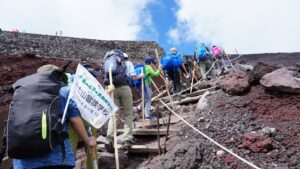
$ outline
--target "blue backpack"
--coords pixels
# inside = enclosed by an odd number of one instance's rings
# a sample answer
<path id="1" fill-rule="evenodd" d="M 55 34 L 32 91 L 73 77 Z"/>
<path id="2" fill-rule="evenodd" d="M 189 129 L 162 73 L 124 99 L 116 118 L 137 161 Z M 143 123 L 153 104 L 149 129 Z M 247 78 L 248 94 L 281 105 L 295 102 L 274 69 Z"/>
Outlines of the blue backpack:
<path id="1" fill-rule="evenodd" d="M 210 58 L 210 54 L 204 43 L 201 43 L 197 44 L 195 52 L 196 52 L 196 61 L 205 61 L 209 59 Z"/>
<path id="2" fill-rule="evenodd" d="M 137 75 L 141 74 L 145 67 L 145 65 L 143 64 L 138 64 L 134 66 L 134 68 L 136 75 Z M 137 80 L 131 80 L 130 82 L 131 86 L 136 88 L 140 87 L 143 79 L 139 79 Z"/>
<path id="3" fill-rule="evenodd" d="M 180 67 L 182 65 L 183 61 L 181 55 L 174 53 L 168 53 L 168 54 L 164 56 L 161 60 L 161 64 L 163 69 L 165 70 L 176 69 Z"/>

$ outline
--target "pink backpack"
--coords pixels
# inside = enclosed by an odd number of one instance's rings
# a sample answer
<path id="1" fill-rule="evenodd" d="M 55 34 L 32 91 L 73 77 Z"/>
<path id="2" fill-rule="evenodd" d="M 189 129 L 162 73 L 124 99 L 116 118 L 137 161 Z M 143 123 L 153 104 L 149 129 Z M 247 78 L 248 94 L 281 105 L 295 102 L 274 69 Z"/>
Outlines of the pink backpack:
<path id="1" fill-rule="evenodd" d="M 212 55 L 218 57 L 222 57 L 222 53 L 223 53 L 221 49 L 218 47 L 214 46 L 212 49 Z"/>

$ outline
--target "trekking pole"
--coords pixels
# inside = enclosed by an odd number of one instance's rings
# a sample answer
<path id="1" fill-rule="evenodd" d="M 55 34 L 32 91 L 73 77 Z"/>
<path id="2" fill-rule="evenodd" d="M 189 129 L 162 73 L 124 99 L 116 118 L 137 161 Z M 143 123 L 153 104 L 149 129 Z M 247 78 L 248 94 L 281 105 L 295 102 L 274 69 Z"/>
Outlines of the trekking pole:
<path id="1" fill-rule="evenodd" d="M 166 151 L 166 143 L 168 140 L 169 129 L 171 118 L 171 113 L 169 113 L 167 127 L 166 137 L 164 147 L 164 154 Z M 163 77 L 163 80 L 166 86 L 166 90 L 169 97 L 169 99 L 171 103 L 172 110 L 174 110 L 173 100 L 170 94 L 169 88 L 167 83 Z M 159 64 L 160 63 L 160 59 L 156 48 L 155 50 L 156 56 L 158 60 Z"/>
<path id="2" fill-rule="evenodd" d="M 193 75 L 192 76 L 192 80 L 190 89 L 190 93 L 192 93 L 193 84 L 195 73 L 195 69 L 196 63 L 194 61 L 194 68 L 192 73 Z"/>
<path id="3" fill-rule="evenodd" d="M 157 86 L 153 80 L 151 82 L 152 84 L 155 88 L 157 92 L 160 92 L 159 88 Z"/>
<path id="4" fill-rule="evenodd" d="M 145 127 L 145 107 L 144 100 L 145 102 L 144 95 L 144 79 L 142 79 L 141 82 L 142 97 L 142 105 L 141 103 L 142 109 L 142 125 L 144 129 Z M 143 73 L 143 68 L 141 68 L 142 70 L 141 72 Z"/>
<path id="5" fill-rule="evenodd" d="M 114 143 L 115 155 L 116 169 L 119 169 L 119 160 L 118 151 L 117 140 L 117 136 L 116 127 L 117 127 L 116 123 L 115 112 L 112 117 L 113 117 L 113 127 Z M 112 78 L 112 69 L 111 71 L 112 65 L 110 65 L 109 68 L 109 73 L 110 85 L 113 85 Z M 114 94 L 112 90 L 111 95 L 112 101 L 114 101 Z"/>
<path id="6" fill-rule="evenodd" d="M 91 149 L 90 148 L 91 157 L 93 168 L 94 169 L 98 169 L 97 158 L 96 154 L 97 150 L 96 152 L 96 147 L 95 147 Z M 91 137 L 92 135 L 92 130 L 90 125 L 88 129 L 88 133 Z"/>

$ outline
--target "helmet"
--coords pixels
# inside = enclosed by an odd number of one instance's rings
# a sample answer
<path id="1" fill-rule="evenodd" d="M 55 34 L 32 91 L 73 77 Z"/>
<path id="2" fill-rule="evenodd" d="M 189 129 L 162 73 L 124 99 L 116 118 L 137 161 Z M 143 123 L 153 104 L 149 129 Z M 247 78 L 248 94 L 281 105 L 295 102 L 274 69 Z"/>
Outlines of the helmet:
<path id="1" fill-rule="evenodd" d="M 145 60 L 146 65 L 147 64 L 152 64 L 150 63 L 156 64 L 155 58 L 152 56 L 148 56 Z"/>

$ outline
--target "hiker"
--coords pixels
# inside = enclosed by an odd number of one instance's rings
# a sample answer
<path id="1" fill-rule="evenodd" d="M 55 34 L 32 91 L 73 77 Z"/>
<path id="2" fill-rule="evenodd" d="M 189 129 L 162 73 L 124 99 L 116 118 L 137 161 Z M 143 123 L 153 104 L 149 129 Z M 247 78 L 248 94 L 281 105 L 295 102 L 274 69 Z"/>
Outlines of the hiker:
<path id="1" fill-rule="evenodd" d="M 171 48 L 169 53 L 162 57 L 161 62 L 162 68 L 164 71 L 167 83 L 169 81 L 169 77 L 173 82 L 173 87 L 174 85 L 173 93 L 175 94 L 175 98 L 180 100 L 181 99 L 183 98 L 182 95 L 178 94 L 181 92 L 181 84 L 180 80 L 181 74 L 181 69 L 183 62 L 181 55 L 177 54 L 177 50 L 175 47 Z M 188 74 L 186 71 L 185 73 L 188 75 Z"/>
<path id="2" fill-rule="evenodd" d="M 17 81 L 14 85 L 15 93 L 14 97 L 17 97 L 23 89 L 23 85 L 27 87 L 35 87 L 34 90 L 38 92 L 36 96 L 28 90 L 28 94 L 32 94 L 31 97 L 24 99 L 23 103 L 13 99 L 13 103 L 18 103 L 24 105 L 24 111 L 28 109 L 34 101 L 32 101 L 28 98 L 34 98 L 41 95 L 41 91 L 47 97 L 43 90 L 51 90 L 52 92 L 56 90 L 55 88 L 58 87 L 59 93 L 59 102 L 52 101 L 51 104 L 49 102 L 50 107 L 49 111 L 53 110 L 51 109 L 59 111 L 58 115 L 61 115 L 65 108 L 70 89 L 70 87 L 66 85 L 62 85 L 63 82 L 58 82 L 58 86 L 47 86 L 47 83 L 45 83 L 46 77 L 55 78 L 53 77 L 59 73 L 57 73 L 59 69 L 57 66 L 48 64 L 43 66 L 38 69 L 36 74 L 23 78 Z M 32 157 L 16 158 L 13 159 L 13 164 L 15 169 L 39 168 L 56 169 L 72 169 L 75 165 L 75 156 L 68 138 L 66 135 L 62 135 L 63 139 L 61 143 L 56 145 L 50 152 L 43 155 L 33 155 Z M 66 116 L 66 121 L 62 125 L 60 130 L 61 121 L 58 120 L 56 124 L 52 130 L 54 129 L 60 131 L 55 134 L 63 133 L 67 134 L 68 126 L 68 122 L 73 127 L 85 144 L 92 148 L 96 146 L 96 139 L 92 135 L 90 138 L 85 130 L 84 125 L 80 117 L 80 113 L 75 103 L 70 99 Z M 10 143 L 9 137 L 12 137 L 10 132 L 18 128 L 8 129 L 13 126 L 9 123 L 13 123 L 9 116 L 8 123 L 8 128 L 7 137 L 8 145 L 8 155 L 12 154 L 16 154 L 16 156 L 21 156 L 20 152 L 10 152 L 10 146 L 13 142 Z M 33 148 L 27 152 L 22 152 L 23 154 L 27 155 L 31 154 L 34 150 L 43 151 L 42 147 L 36 144 L 36 140 L 32 140 L 27 144 L 32 144 Z M 34 102 L 39 101 L 37 104 L 43 106 L 40 101 L 40 99 L 47 100 L 47 98 L 40 98 Z M 10 110 L 10 114 L 16 110 L 13 105 Z M 28 126 L 23 126 L 26 128 L 22 130 L 25 132 L 29 130 Z M 26 144 L 23 139 L 21 145 L 21 149 Z M 42 84 L 34 84 L 36 79 Z M 65 78 L 59 78 L 64 80 L 64 84 L 66 82 Z M 41 136 L 44 137 L 43 129 Z M 40 81 L 35 77 L 40 77 Z M 25 120 L 26 116 L 24 116 L 22 120 Z M 42 123 L 42 130 L 44 123 Z M 12 141 L 19 141 L 17 140 L 11 140 Z M 61 88 L 59 83 L 61 83 Z M 32 84 L 34 86 L 29 86 Z M 36 109 L 41 109 L 37 107 Z M 32 82 L 28 81 L 31 80 Z"/>
<path id="3" fill-rule="evenodd" d="M 151 111 L 151 106 L 152 100 L 151 102 L 152 96 L 152 90 L 151 85 L 153 76 L 154 77 L 158 77 L 160 74 L 162 68 L 161 64 L 159 64 L 159 68 L 155 71 L 154 72 L 154 68 L 156 64 L 155 58 L 152 56 L 150 56 L 145 59 L 145 65 L 146 63 L 144 70 L 144 87 L 145 93 L 144 97 L 145 111 L 145 119 L 154 119 L 157 117 Z"/>
<path id="4" fill-rule="evenodd" d="M 84 144 L 84 143 L 76 132 L 72 127 L 69 127 L 69 128 L 68 132 L 70 141 L 74 152 L 76 153 L 77 149 L 84 147 L 87 159 L 86 160 L 86 169 L 93 169 L 93 161 L 91 155 L 90 148 L 89 150 L 88 145 Z M 86 130 L 89 136 L 93 136 L 96 137 L 96 129 L 83 119 L 82 120 L 83 122 Z M 100 72 L 96 70 L 89 64 L 83 64 L 83 68 L 84 66 L 96 79 L 99 78 L 100 74 Z M 69 74 L 67 74 L 68 76 L 68 85 L 71 86 L 72 86 L 73 80 L 73 75 Z M 107 94 L 108 93 L 112 92 L 114 90 L 114 86 L 110 84 L 106 90 Z M 96 154 L 96 159 L 97 157 L 97 152 L 95 152 Z"/>
<path id="5" fill-rule="evenodd" d="M 212 67 L 212 58 L 209 50 L 203 42 L 197 44 L 194 53 L 194 58 L 197 64 L 199 65 L 201 74 L 202 75 L 202 79 L 207 80 L 208 80 L 214 77 L 214 71 Z"/>
<path id="6" fill-rule="evenodd" d="M 111 67 L 112 75 L 112 82 L 115 87 L 114 93 L 114 102 L 118 107 L 122 107 L 122 109 L 117 111 L 115 114 L 116 123 L 120 117 L 120 111 L 123 111 L 124 115 L 124 136 L 123 143 L 125 148 L 128 149 L 132 146 L 133 140 L 133 114 L 132 110 L 133 106 L 133 97 L 129 83 L 129 79 L 135 80 L 143 78 L 144 74 L 136 75 L 133 64 L 128 60 L 128 55 L 117 49 L 107 52 L 104 58 L 104 72 L 105 70 L 104 83 L 105 85 L 109 85 L 109 67 Z M 114 148 L 113 145 L 114 141 L 113 134 L 113 117 L 109 120 L 105 147 L 108 152 L 114 152 Z"/>
<path id="7" fill-rule="evenodd" d="M 212 45 L 212 50 L 211 48 L 212 56 L 213 57 L 216 59 L 216 63 L 218 70 L 218 75 L 220 75 L 224 73 L 224 71 L 228 71 L 228 69 L 224 59 L 225 57 L 225 51 L 219 47 L 215 45 Z"/>

